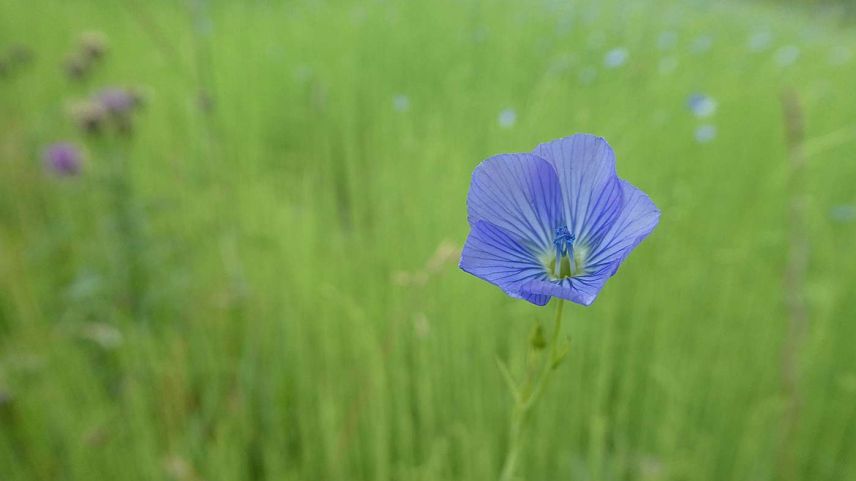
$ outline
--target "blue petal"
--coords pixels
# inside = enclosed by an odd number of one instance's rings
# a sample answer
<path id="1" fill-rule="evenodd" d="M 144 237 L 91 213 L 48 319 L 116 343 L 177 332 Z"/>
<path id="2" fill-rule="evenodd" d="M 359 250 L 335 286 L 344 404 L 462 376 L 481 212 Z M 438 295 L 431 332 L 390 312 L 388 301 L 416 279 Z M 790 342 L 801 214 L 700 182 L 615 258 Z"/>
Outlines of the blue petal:
<path id="1" fill-rule="evenodd" d="M 564 200 L 563 213 L 566 224 L 579 243 L 590 245 L 599 243 L 618 215 L 622 202 L 622 191 L 616 174 L 614 153 L 604 139 L 590 134 L 578 134 L 539 145 L 532 153 L 551 162 L 557 173 L 561 187 L 561 195 Z"/>
<path id="2" fill-rule="evenodd" d="M 584 275 L 555 281 L 535 279 L 521 286 L 521 294 L 534 296 L 552 296 L 571 301 L 586 306 L 591 305 L 611 275 L 610 265 Z"/>
<path id="3" fill-rule="evenodd" d="M 562 225 L 561 192 L 556 172 L 548 162 L 531 154 L 504 154 L 492 157 L 482 162 L 474 171 L 467 201 L 470 225 L 474 225 L 479 221 L 487 221 L 502 229 L 519 241 L 541 253 L 552 246 L 555 229 Z"/>
<path id="4" fill-rule="evenodd" d="M 660 212 L 648 196 L 627 181 L 620 180 L 624 201 L 622 208 L 618 216 L 598 245 L 593 245 L 586 264 L 594 269 L 608 267 L 611 276 L 616 272 L 620 264 L 627 256 L 658 224 Z"/>
<path id="5" fill-rule="evenodd" d="M 509 295 L 516 298 L 521 298 L 538 305 L 545 305 L 549 300 L 549 296 L 533 292 L 521 293 L 521 286 L 537 279 L 547 279 L 546 271 L 532 251 L 513 238 L 507 231 L 489 222 L 477 220 L 473 225 L 462 252 L 460 268 L 465 271 L 498 286 Z"/>

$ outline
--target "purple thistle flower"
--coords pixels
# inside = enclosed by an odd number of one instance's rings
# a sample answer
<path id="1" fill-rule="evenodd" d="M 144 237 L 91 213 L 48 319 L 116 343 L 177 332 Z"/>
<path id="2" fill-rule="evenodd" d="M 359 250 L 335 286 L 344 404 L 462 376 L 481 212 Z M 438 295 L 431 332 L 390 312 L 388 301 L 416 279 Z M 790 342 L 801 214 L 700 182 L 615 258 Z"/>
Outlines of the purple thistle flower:
<path id="1" fill-rule="evenodd" d="M 76 146 L 68 142 L 59 142 L 50 145 L 43 154 L 43 158 L 46 168 L 61 176 L 73 176 L 79 174 L 82 164 L 82 153 Z"/>
<path id="2" fill-rule="evenodd" d="M 124 115 L 130 112 L 137 104 L 137 98 L 133 93 L 126 89 L 122 88 L 111 87 L 101 90 L 96 96 L 97 100 L 103 107 L 107 111 L 114 115 Z"/>
<path id="3" fill-rule="evenodd" d="M 657 225 L 660 212 L 646 194 L 617 176 L 613 151 L 604 139 L 588 134 L 578 134 L 539 145 L 532 153 L 501 154 L 485 160 L 474 171 L 467 201 L 470 232 L 461 255 L 460 268 L 499 287 L 509 296 L 526 300 L 537 305 L 545 305 L 553 296 L 589 306 L 627 256 Z"/>

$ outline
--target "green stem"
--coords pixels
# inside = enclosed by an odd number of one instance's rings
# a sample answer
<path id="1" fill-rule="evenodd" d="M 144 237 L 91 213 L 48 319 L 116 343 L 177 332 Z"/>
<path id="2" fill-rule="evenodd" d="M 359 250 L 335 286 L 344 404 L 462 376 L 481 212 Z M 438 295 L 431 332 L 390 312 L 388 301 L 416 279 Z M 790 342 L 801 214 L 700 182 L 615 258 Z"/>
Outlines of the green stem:
<path id="1" fill-rule="evenodd" d="M 550 354 L 544 361 L 542 368 L 533 389 L 531 387 L 532 379 L 528 376 L 516 399 L 509 426 L 509 444 L 500 477 L 500 481 L 512 481 L 522 444 L 522 433 L 528 413 L 543 394 L 549 382 L 551 373 L 557 366 L 563 354 L 559 353 L 558 347 L 564 303 L 563 299 L 557 299 L 557 305 L 553 333 L 549 343 Z"/>

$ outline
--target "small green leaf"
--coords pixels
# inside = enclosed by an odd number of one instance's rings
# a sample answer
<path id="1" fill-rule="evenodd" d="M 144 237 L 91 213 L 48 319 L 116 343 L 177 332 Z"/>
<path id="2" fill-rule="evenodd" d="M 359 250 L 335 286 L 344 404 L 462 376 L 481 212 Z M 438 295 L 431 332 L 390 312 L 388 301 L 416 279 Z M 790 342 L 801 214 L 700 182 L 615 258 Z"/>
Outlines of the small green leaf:
<path id="1" fill-rule="evenodd" d="M 547 344 L 544 335 L 540 322 L 536 322 L 534 326 L 530 335 L 530 344 L 533 349 L 537 350 L 541 350 L 545 348 Z"/>

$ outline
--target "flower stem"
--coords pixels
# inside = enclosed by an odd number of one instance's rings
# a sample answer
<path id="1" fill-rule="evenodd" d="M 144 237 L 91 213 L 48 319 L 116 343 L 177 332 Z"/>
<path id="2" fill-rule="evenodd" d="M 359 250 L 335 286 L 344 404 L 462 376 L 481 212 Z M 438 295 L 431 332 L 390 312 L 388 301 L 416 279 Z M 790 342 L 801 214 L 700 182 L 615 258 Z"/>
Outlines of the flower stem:
<path id="1" fill-rule="evenodd" d="M 560 351 L 558 347 L 564 303 L 563 299 L 557 299 L 557 305 L 553 332 L 549 342 L 549 355 L 544 359 L 541 371 L 535 381 L 534 387 L 532 378 L 529 374 L 515 397 L 515 405 L 511 416 L 509 428 L 509 443 L 499 481 L 509 481 L 513 479 L 518 457 L 522 446 L 522 431 L 525 425 L 528 413 L 543 394 L 549 382 L 552 373 L 564 357 L 565 353 Z"/>

